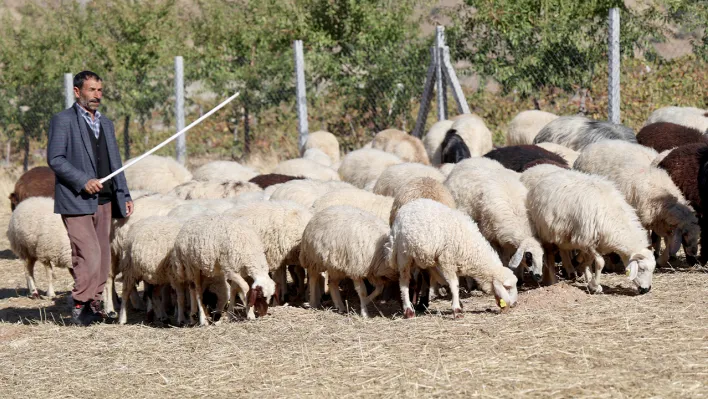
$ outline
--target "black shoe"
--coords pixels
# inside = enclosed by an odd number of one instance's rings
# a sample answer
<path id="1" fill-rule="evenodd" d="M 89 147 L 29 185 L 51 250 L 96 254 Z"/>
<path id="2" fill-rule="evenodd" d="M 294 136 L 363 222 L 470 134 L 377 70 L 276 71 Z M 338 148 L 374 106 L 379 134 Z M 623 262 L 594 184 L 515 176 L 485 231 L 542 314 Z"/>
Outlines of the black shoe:
<path id="1" fill-rule="evenodd" d="M 72 315 L 71 320 L 72 324 L 76 325 L 87 326 L 94 323 L 101 322 L 103 319 L 98 315 L 93 312 L 88 304 L 79 302 L 74 302 L 72 299 L 71 304 L 71 313 Z"/>

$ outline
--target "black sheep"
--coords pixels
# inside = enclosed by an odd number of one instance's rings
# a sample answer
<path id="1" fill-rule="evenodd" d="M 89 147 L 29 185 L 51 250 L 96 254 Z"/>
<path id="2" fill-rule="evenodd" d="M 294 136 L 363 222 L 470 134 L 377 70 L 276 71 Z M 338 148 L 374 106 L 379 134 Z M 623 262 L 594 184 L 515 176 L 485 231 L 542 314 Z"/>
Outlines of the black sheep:
<path id="1" fill-rule="evenodd" d="M 471 157 L 471 153 L 468 147 L 464 141 L 456 132 L 456 130 L 452 129 L 447 132 L 441 146 L 441 153 L 442 163 L 457 163 L 462 160 Z"/>
<path id="2" fill-rule="evenodd" d="M 639 144 L 652 148 L 658 152 L 685 145 L 695 143 L 703 143 L 708 144 L 708 138 L 704 134 L 697 130 L 689 127 L 667 122 L 658 122 L 644 126 L 637 135 L 637 140 Z"/>
<path id="3" fill-rule="evenodd" d="M 547 159 L 563 166 L 568 167 L 567 161 L 559 155 L 536 145 L 517 145 L 513 146 L 502 147 L 491 151 L 483 156 L 497 161 L 507 168 L 519 172 L 525 171 L 525 166 L 531 162 L 541 159 Z"/>

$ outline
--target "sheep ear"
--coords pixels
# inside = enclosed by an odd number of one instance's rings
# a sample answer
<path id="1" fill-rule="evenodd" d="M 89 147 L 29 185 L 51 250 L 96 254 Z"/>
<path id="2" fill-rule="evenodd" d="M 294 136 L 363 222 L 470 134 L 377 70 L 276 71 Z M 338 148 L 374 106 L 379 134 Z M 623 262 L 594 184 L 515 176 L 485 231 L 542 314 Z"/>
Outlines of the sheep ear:
<path id="1" fill-rule="evenodd" d="M 680 248 L 682 241 L 682 237 L 680 229 L 675 229 L 675 230 L 670 243 L 669 242 L 669 247 L 668 249 L 671 255 L 673 256 L 677 253 Z"/>
<path id="2" fill-rule="evenodd" d="M 626 273 L 628 277 L 629 280 L 632 281 L 636 279 L 638 274 L 638 261 L 636 260 L 632 260 L 627 267 L 627 269 Z"/>
<path id="3" fill-rule="evenodd" d="M 523 258 L 524 254 L 523 248 L 519 248 L 512 257 L 509 262 L 508 267 L 513 270 L 515 271 L 519 266 Z"/>
<path id="4" fill-rule="evenodd" d="M 248 305 L 249 307 L 253 307 L 254 306 L 258 295 L 256 289 L 252 288 L 251 288 L 248 293 Z"/>

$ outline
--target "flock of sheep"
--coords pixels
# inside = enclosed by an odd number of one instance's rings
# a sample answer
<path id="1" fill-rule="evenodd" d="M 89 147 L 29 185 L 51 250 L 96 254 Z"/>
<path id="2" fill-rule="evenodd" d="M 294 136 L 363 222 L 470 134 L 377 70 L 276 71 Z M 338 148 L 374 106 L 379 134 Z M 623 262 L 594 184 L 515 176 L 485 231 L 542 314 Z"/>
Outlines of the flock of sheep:
<path id="1" fill-rule="evenodd" d="M 175 303 L 175 324 L 216 322 L 225 314 L 233 318 L 237 294 L 248 319 L 267 314 L 268 305 L 285 303 L 289 271 L 297 297 L 316 309 L 327 289 L 338 311 L 346 311 L 339 284 L 349 278 L 359 298 L 361 315 L 367 317 L 367 305 L 389 287 L 399 288 L 403 315 L 408 318 L 444 287 L 451 297 L 453 316 L 461 316 L 460 283 L 492 294 L 502 311 L 517 304 L 517 287 L 524 283 L 554 284 L 556 280 L 556 256 L 561 261 L 565 279 L 584 279 L 590 293 L 600 293 L 603 266 L 619 261 L 641 294 L 650 291 L 655 265 L 664 266 L 683 244 L 688 261 L 705 262 L 708 250 L 698 254 L 698 244 L 707 234 L 701 207 L 708 175 L 708 111 L 695 108 L 666 107 L 655 111 L 638 134 L 624 126 L 577 116 L 558 116 L 542 111 L 523 111 L 510 122 L 506 147 L 493 148 L 491 133 L 479 116 L 468 114 L 435 123 L 422 140 L 394 128 L 379 132 L 370 143 L 341 157 L 337 137 L 321 130 L 310 134 L 298 158 L 280 162 L 270 174 L 260 174 L 235 162 L 213 161 L 191 172 L 169 157 L 150 156 L 125 172 L 136 207 L 133 216 L 113 221 L 111 240 L 112 265 L 104 297 L 107 314 L 126 324 L 128 303 L 136 307 L 148 306 L 159 321 L 171 322 L 167 309 Z M 33 276 L 36 260 L 47 266 L 49 281 L 47 296 L 54 296 L 52 277 L 54 268 L 71 268 L 71 250 L 60 216 L 53 214 L 53 200 L 41 193 L 55 178 L 21 178 L 16 187 L 17 199 L 7 233 L 13 253 L 25 261 L 29 295 L 39 297 Z M 123 290 L 119 316 L 116 312 L 114 281 L 122 274 Z M 143 299 L 136 295 L 136 284 L 142 281 L 146 289 Z"/>

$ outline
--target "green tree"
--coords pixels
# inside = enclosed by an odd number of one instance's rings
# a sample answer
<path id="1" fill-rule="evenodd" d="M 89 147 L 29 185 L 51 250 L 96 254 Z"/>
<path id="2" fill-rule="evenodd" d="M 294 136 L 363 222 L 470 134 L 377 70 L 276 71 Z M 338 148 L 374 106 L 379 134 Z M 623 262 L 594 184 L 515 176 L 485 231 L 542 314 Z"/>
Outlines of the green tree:
<path id="1" fill-rule="evenodd" d="M 598 64 L 607 60 L 608 16 L 610 8 L 619 7 L 621 15 L 621 54 L 632 54 L 632 50 L 639 47 L 651 52 L 648 44 L 655 27 L 646 23 L 656 17 L 657 9 L 650 7 L 641 12 L 630 9 L 620 0 L 562 1 L 534 0 L 466 0 L 466 5 L 458 11 L 455 25 L 448 33 L 448 41 L 457 59 L 468 59 L 481 75 L 491 77 L 500 83 L 504 94 L 514 91 L 525 97 L 545 87 L 557 87 L 567 91 L 589 88 Z"/>

